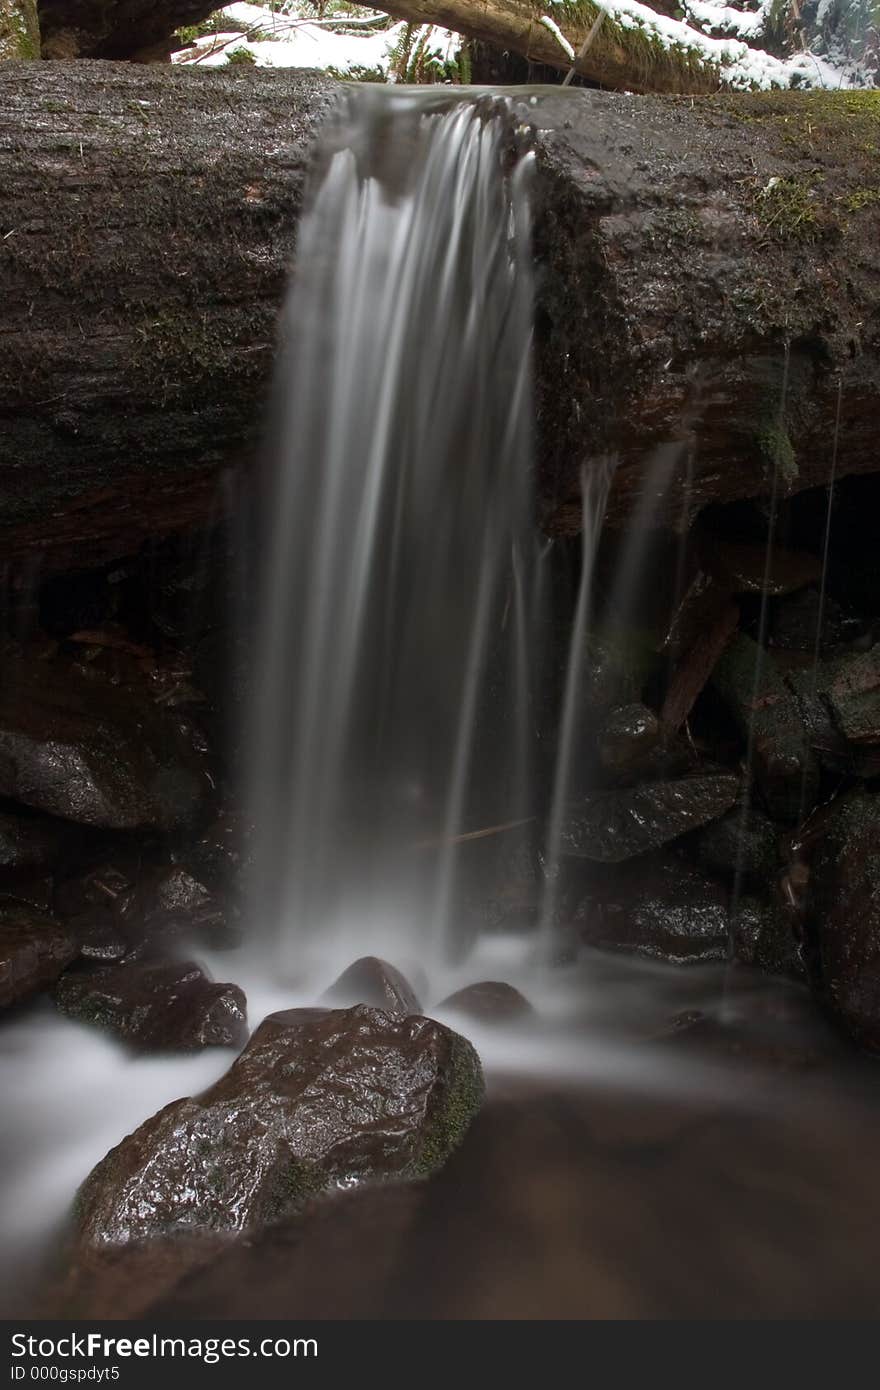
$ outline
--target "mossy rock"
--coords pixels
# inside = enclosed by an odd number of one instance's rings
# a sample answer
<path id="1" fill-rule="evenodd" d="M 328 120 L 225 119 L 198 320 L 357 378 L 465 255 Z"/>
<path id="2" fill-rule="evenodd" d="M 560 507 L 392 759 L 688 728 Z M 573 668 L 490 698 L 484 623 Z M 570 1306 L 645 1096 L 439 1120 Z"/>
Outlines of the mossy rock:
<path id="1" fill-rule="evenodd" d="M 88 1245 L 114 1245 L 180 1230 L 256 1230 L 294 1213 L 319 1192 L 371 1182 L 427 1177 L 438 1169 L 460 1143 L 483 1098 L 483 1080 L 479 1059 L 469 1042 L 438 1022 L 419 1016 L 403 1017 L 360 1005 L 350 1009 L 303 1009 L 274 1014 L 265 1020 L 232 1068 L 203 1095 L 176 1101 L 145 1122 L 105 1157 L 89 1176 L 78 1194 L 74 1216 L 81 1240 Z"/>

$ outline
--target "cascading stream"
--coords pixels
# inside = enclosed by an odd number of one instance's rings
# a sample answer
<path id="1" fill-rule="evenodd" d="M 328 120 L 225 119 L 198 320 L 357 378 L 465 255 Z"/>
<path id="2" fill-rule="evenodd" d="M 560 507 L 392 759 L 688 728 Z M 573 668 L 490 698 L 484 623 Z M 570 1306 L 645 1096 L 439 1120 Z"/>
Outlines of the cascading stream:
<path id="1" fill-rule="evenodd" d="M 299 960 L 310 944 L 350 925 L 365 950 L 378 949 L 401 922 L 404 940 L 424 961 L 456 950 L 456 839 L 464 833 L 521 816 L 526 799 L 529 675 L 524 613 L 534 546 L 530 491 L 532 286 L 529 195 L 533 159 L 503 100 L 435 93 L 363 89 L 345 99 L 325 142 L 309 207 L 302 220 L 294 280 L 285 311 L 285 344 L 277 386 L 278 416 L 265 496 L 263 616 L 251 762 L 252 800 L 261 851 L 254 897 L 266 942 Z"/>

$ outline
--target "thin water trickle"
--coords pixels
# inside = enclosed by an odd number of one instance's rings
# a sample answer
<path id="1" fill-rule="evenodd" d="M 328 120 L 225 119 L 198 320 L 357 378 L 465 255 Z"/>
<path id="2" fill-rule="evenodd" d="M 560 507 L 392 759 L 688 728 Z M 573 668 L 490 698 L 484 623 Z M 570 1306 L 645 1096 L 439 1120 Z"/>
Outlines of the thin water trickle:
<path id="1" fill-rule="evenodd" d="M 731 902 L 728 956 L 732 961 L 735 949 L 733 936 L 736 914 L 742 897 L 745 868 L 745 849 L 750 800 L 750 787 L 755 754 L 755 725 L 754 712 L 758 707 L 765 662 L 769 606 L 769 594 L 778 515 L 782 467 L 781 442 L 785 435 L 785 414 L 787 406 L 790 360 L 790 344 L 786 340 L 783 362 L 779 404 L 774 435 L 777 443 L 773 451 L 767 521 L 767 534 L 762 582 L 751 705 L 752 714 L 749 721 L 744 769 L 744 791 L 741 799 L 740 818 Z"/>
<path id="2" fill-rule="evenodd" d="M 832 448 L 822 549 L 821 570 L 816 625 L 812 658 L 810 692 L 812 706 L 816 703 L 827 592 L 827 585 L 832 529 L 834 498 L 838 459 L 839 438 L 843 395 L 843 380 L 841 376 L 838 382 L 834 432 Z M 798 822 L 803 822 L 807 812 L 808 765 L 806 756 L 808 731 L 805 724 L 805 747 Z"/>
<path id="3" fill-rule="evenodd" d="M 544 883 L 539 942 L 539 955 L 551 958 L 556 945 L 559 882 L 563 826 L 570 795 L 572 773 L 582 749 L 579 740 L 584 734 L 582 691 L 585 656 L 592 604 L 592 587 L 596 553 L 614 470 L 614 462 L 609 460 L 605 468 L 595 472 L 581 471 L 582 515 L 580 576 L 574 618 L 571 630 L 559 722 L 553 784 L 544 854 Z"/>
<path id="4" fill-rule="evenodd" d="M 362 950 L 376 950 L 395 921 L 423 960 L 458 950 L 455 914 L 459 836 L 479 827 L 522 817 L 528 756 L 529 648 L 525 623 L 534 547 L 530 491 L 532 282 L 529 209 L 532 159 L 502 100 L 364 89 L 347 97 L 328 136 L 312 199 L 301 226 L 296 272 L 285 312 L 285 348 L 278 376 L 278 427 L 268 480 L 259 690 L 254 717 L 251 796 L 261 849 L 254 899 L 267 944 L 292 960 L 349 921 L 357 921 Z"/>

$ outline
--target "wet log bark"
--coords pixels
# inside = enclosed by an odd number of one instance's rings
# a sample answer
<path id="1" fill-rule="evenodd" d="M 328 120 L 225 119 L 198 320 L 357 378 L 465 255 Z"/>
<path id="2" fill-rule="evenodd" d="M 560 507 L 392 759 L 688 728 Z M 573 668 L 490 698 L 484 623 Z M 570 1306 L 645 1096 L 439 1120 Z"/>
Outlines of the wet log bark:
<path id="1" fill-rule="evenodd" d="M 536 246 L 540 285 L 537 315 L 538 441 L 542 522 L 552 532 L 578 528 L 580 478 L 617 461 L 608 514 L 617 523 L 640 501 L 675 522 L 708 502 L 767 493 L 775 467 L 783 491 L 809 487 L 826 477 L 840 393 L 840 472 L 878 470 L 876 423 L 880 397 L 880 209 L 870 152 L 880 133 L 880 96 L 872 92 L 682 99 L 551 89 L 511 89 L 515 120 L 535 123 L 538 168 Z M 253 456 L 262 425 L 277 325 L 313 135 L 333 100 L 334 83 L 307 73 L 184 70 L 95 63 L 2 65 L 0 85 L 0 537 L 7 557 L 35 547 L 81 564 L 207 514 L 222 470 Z"/>
<path id="2" fill-rule="evenodd" d="M 335 84 L 317 73 L 272 75 L 266 83 L 236 68 L 223 73 L 91 62 L 2 65 L 0 82 L 0 535 L 6 532 L 6 554 L 37 547 L 55 552 L 59 564 L 136 550 L 142 537 L 196 522 L 216 508 L 220 472 L 250 456 L 257 444 L 311 143 L 335 95 Z"/>

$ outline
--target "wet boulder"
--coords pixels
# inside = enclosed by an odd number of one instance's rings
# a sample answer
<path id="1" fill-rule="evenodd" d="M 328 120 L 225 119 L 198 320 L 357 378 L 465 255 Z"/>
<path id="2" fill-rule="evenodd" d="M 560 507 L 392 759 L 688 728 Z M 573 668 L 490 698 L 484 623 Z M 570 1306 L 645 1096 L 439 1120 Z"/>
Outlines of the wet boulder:
<path id="1" fill-rule="evenodd" d="M 347 1010 L 299 1009 L 268 1016 L 230 1070 L 202 1095 L 173 1102 L 144 1123 L 101 1161 L 79 1191 L 75 1210 L 81 1241 L 93 1245 L 117 1244 L 179 1230 L 254 1230 L 286 1216 L 320 1191 L 378 1180 L 424 1177 L 439 1168 L 462 1139 L 483 1098 L 480 1062 L 469 1042 L 438 1022 L 418 1016 L 405 1018 L 361 1005 Z"/>
<path id="2" fill-rule="evenodd" d="M 137 891 L 137 879 L 140 871 L 139 856 L 134 852 L 120 854 L 112 859 L 102 859 L 63 879 L 56 887 L 54 902 L 56 912 L 64 919 L 79 941 L 81 954 L 84 959 L 108 963 L 137 959 L 145 953 L 146 943 L 141 919 L 134 909 Z"/>
<path id="3" fill-rule="evenodd" d="M 66 853 L 76 832 L 68 823 L 15 809 L 1 808 L 0 813 L 0 869 L 7 871 L 29 870 L 47 868 L 56 869 L 60 858 Z"/>
<path id="4" fill-rule="evenodd" d="M 800 702 L 774 663 L 773 657 L 745 634 L 739 633 L 727 647 L 712 673 L 712 684 L 736 723 L 744 743 L 751 741 L 754 776 L 771 816 L 782 821 L 795 821 L 814 804 L 819 782 L 819 765 L 810 746 Z"/>
<path id="5" fill-rule="evenodd" d="M 52 985 L 61 973 L 78 954 L 78 946 L 74 936 L 64 924 L 23 904 L 6 903 L 0 906 L 0 1009 L 8 1007 Z"/>
<path id="6" fill-rule="evenodd" d="M 701 548 L 705 565 L 720 585 L 736 593 L 764 593 L 770 596 L 779 596 L 793 593 L 817 582 L 821 575 L 822 566 L 818 557 L 808 552 L 791 551 L 775 545 L 771 549 L 768 566 L 767 546 L 746 541 L 735 541 L 712 536 L 705 538 Z"/>
<path id="7" fill-rule="evenodd" d="M 346 969 L 322 996 L 321 1003 L 331 1008 L 344 1008 L 360 1004 L 402 1015 L 420 1014 L 421 1004 L 413 988 L 403 974 L 388 962 L 372 955 L 359 959 Z"/>
<path id="8" fill-rule="evenodd" d="M 215 892 L 182 862 L 160 868 L 142 882 L 138 889 L 134 911 L 141 916 L 143 934 L 149 948 L 160 950 L 176 939 L 195 939 L 214 949 L 228 949 L 240 943 L 239 910 L 228 893 Z"/>
<path id="9" fill-rule="evenodd" d="M 645 766 L 660 740 L 660 724 L 655 712 L 642 703 L 633 703 L 628 705 L 615 707 L 605 716 L 597 736 L 597 744 L 601 763 L 607 770 L 619 774 L 624 774 Z"/>
<path id="10" fill-rule="evenodd" d="M 739 803 L 723 816 L 691 833 L 682 844 L 706 871 L 731 881 L 738 877 L 751 881 L 762 888 L 775 878 L 780 868 L 779 829 L 758 805 Z"/>
<path id="11" fill-rule="evenodd" d="M 858 637 L 864 626 L 860 620 L 851 616 L 827 594 L 822 601 L 818 588 L 810 587 L 773 601 L 770 609 L 768 633 L 771 644 L 780 649 L 812 654 L 815 649 L 818 631 L 820 654 L 833 648 Z"/>
<path id="12" fill-rule="evenodd" d="M 576 910 L 576 925 L 583 943 L 596 948 L 629 953 L 678 964 L 725 960 L 729 937 L 728 894 L 724 886 L 675 855 L 651 856 L 613 872 L 593 889 Z"/>
<path id="13" fill-rule="evenodd" d="M 644 688 L 657 664 L 657 656 L 641 632 L 623 629 L 614 631 L 603 629 L 588 633 L 584 648 L 581 681 L 582 699 L 591 711 L 599 711 L 640 701 Z"/>
<path id="14" fill-rule="evenodd" d="M 865 651 L 843 651 L 822 662 L 817 669 L 789 673 L 788 684 L 798 698 L 810 746 L 820 763 L 833 771 L 869 778 L 880 774 L 880 644 Z"/>
<path id="15" fill-rule="evenodd" d="M 825 819 L 812 859 L 807 922 L 820 994 L 835 1017 L 852 1037 L 874 1051 L 880 1051 L 880 796 L 856 792 L 837 801 Z"/>
<path id="16" fill-rule="evenodd" d="M 88 680 L 66 661 L 48 656 L 44 659 L 19 654 L 6 658 L 0 698 L 0 794 L 52 815 L 81 824 L 119 830 L 146 829 L 171 830 L 190 823 L 206 805 L 209 788 L 202 757 L 193 744 L 190 732 L 177 718 L 153 704 L 147 693 L 120 688 L 100 679 Z"/>
<path id="17" fill-rule="evenodd" d="M 675 781 L 658 781 L 600 794 L 570 808 L 563 825 L 561 841 L 563 854 L 595 861 L 611 863 L 631 859 L 670 842 L 682 835 L 723 815 L 735 802 L 740 784 L 738 776 L 722 772 L 691 776 Z"/>
<path id="18" fill-rule="evenodd" d="M 535 1012 L 531 1004 L 515 987 L 500 981 L 481 981 L 467 986 L 455 992 L 437 1005 L 438 1010 L 454 1013 L 479 1024 L 490 1025 L 500 1025 L 518 1022 L 533 1017 Z"/>
<path id="19" fill-rule="evenodd" d="M 191 962 L 134 962 L 70 972 L 59 981 L 54 995 L 59 1010 L 69 1017 L 101 1027 L 138 1049 L 158 1051 L 193 1051 L 212 1046 L 241 1047 L 247 1039 L 246 997 L 236 985 L 211 981 L 199 966 Z"/>
<path id="20" fill-rule="evenodd" d="M 254 836 L 252 823 L 225 809 L 179 856 L 180 862 L 184 863 L 192 874 L 214 891 L 238 890 L 242 876 L 253 866 Z"/>
<path id="21" fill-rule="evenodd" d="M 735 957 L 744 964 L 758 968 L 769 974 L 801 980 L 806 976 L 799 945 L 795 932 L 792 917 L 776 899 L 749 895 L 741 900 L 732 920 L 732 934 Z"/>
<path id="22" fill-rule="evenodd" d="M 835 669 L 827 687 L 827 697 L 836 725 L 850 744 L 880 744 L 880 643 L 865 652 L 851 655 L 835 663 Z"/>

